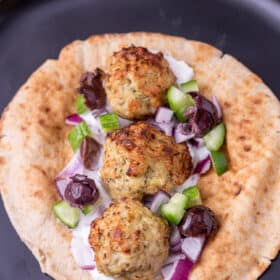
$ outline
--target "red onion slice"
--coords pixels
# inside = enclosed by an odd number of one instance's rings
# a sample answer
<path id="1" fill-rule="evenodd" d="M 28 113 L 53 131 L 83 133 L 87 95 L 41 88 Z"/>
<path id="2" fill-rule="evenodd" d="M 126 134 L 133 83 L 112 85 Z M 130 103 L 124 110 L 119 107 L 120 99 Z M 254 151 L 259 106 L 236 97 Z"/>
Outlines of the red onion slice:
<path id="1" fill-rule="evenodd" d="M 177 261 L 172 265 L 165 266 L 161 271 L 162 274 L 165 280 L 187 280 L 190 272 L 193 266 L 193 263 L 189 260 L 186 258 L 184 259 L 180 259 Z"/>
<path id="2" fill-rule="evenodd" d="M 59 178 L 55 180 L 55 184 L 59 194 L 62 199 L 65 199 L 65 191 L 67 186 L 71 180 L 69 179 L 71 178 L 60 178 L 59 180 Z"/>
<path id="3" fill-rule="evenodd" d="M 204 246 L 205 241 L 205 237 L 203 236 L 199 237 L 188 237 L 184 238 L 182 245 L 182 252 L 194 263 L 196 263 L 201 253 Z"/>
<path id="4" fill-rule="evenodd" d="M 190 260 L 186 259 L 180 259 L 177 263 L 176 261 L 175 269 L 173 274 L 170 280 L 184 280 L 188 279 L 188 277 L 193 266 L 193 264 Z"/>
<path id="5" fill-rule="evenodd" d="M 210 154 L 208 149 L 204 145 L 200 147 L 195 147 L 188 142 L 187 144 L 192 158 L 193 168 L 194 166 L 193 174 L 200 174 L 204 173 L 208 171 L 208 167 L 210 168 L 209 164 L 208 159 L 206 160 L 207 156 L 208 158 Z M 203 165 L 203 164 L 199 162 L 204 162 L 205 159 L 205 170 L 198 170 L 199 169 L 201 169 L 201 165 Z M 196 169 L 196 166 L 197 167 L 197 171 Z M 211 165 L 211 160 L 210 163 Z"/>
<path id="6" fill-rule="evenodd" d="M 175 226 L 172 226 L 172 231 L 170 237 L 170 245 L 173 246 L 178 245 L 176 244 L 180 243 L 181 239 L 181 235 L 179 231 L 177 226 L 173 225 Z"/>
<path id="7" fill-rule="evenodd" d="M 65 123 L 69 125 L 77 125 L 83 121 L 83 119 L 77 114 L 73 114 L 71 115 L 70 115 L 66 118 Z"/>
<path id="8" fill-rule="evenodd" d="M 95 268 L 94 255 L 93 251 L 92 250 L 88 244 L 85 244 L 82 238 L 74 237 L 71 242 L 71 250 L 77 264 L 83 269 L 88 270 L 92 270 Z"/>
<path id="9" fill-rule="evenodd" d="M 156 114 L 155 119 L 156 122 L 161 123 L 167 123 L 171 122 L 173 117 L 174 113 L 171 109 L 164 107 L 159 107 Z"/>
<path id="10" fill-rule="evenodd" d="M 185 257 L 185 255 L 181 253 L 177 253 L 179 254 L 173 254 L 169 255 L 169 256 L 164 265 L 164 266 L 172 264 L 181 259 L 184 259 Z"/>
<path id="11" fill-rule="evenodd" d="M 187 188 L 191 187 L 192 186 L 196 185 L 199 179 L 199 175 L 198 174 L 194 174 L 192 175 L 181 185 L 176 188 L 176 191 L 181 192 Z"/>
<path id="12" fill-rule="evenodd" d="M 84 270 L 94 270 L 95 269 L 95 265 L 84 265 L 86 266 L 82 266 L 80 267 Z"/>
<path id="13" fill-rule="evenodd" d="M 178 244 L 175 245 L 170 247 L 169 251 L 174 254 L 179 253 L 183 252 L 182 251 L 181 247 L 182 245 L 182 241 L 180 240 Z"/>
<path id="14" fill-rule="evenodd" d="M 172 275 L 172 274 L 174 270 L 174 264 L 170 264 L 165 266 L 164 266 L 161 271 L 162 277 L 163 275 L 164 280 L 169 280 Z"/>
<path id="15" fill-rule="evenodd" d="M 168 136 L 172 136 L 174 127 L 174 123 L 172 122 L 168 123 L 158 123 L 158 126 L 160 129 L 161 130 Z"/>
<path id="16" fill-rule="evenodd" d="M 89 214 L 85 215 L 81 214 L 80 220 L 78 226 L 74 229 L 72 231 L 71 251 L 77 264 L 84 270 L 92 270 L 95 268 L 94 253 L 90 246 L 88 242 L 88 238 L 90 231 L 90 226 L 92 221 L 103 215 L 103 213 L 106 208 L 101 199 L 100 204 L 93 205 L 93 209 Z"/>
<path id="17" fill-rule="evenodd" d="M 156 122 L 152 120 L 149 120 L 146 122 L 153 126 L 165 133 L 168 136 L 172 136 L 174 127 L 176 123 L 174 122 L 176 121 L 166 122 L 168 123 L 162 122 L 163 123 Z"/>
<path id="18" fill-rule="evenodd" d="M 195 174 L 204 174 L 210 169 L 211 165 L 211 159 L 209 154 L 207 157 L 198 162 L 193 172 Z"/>
<path id="19" fill-rule="evenodd" d="M 57 179 L 63 179 L 68 178 L 75 175 L 75 174 L 80 173 L 78 174 L 83 174 L 83 168 L 80 155 L 80 151 L 78 150 L 66 166 L 57 176 Z"/>
<path id="20" fill-rule="evenodd" d="M 217 111 L 217 116 L 219 120 L 222 120 L 222 110 L 220 105 L 216 97 L 217 96 L 212 96 L 212 102 L 215 106 Z"/>
<path id="21" fill-rule="evenodd" d="M 181 133 L 175 131 L 174 136 L 175 143 L 182 143 L 187 141 L 193 137 L 194 137 L 194 134 L 185 135 Z"/>
<path id="22" fill-rule="evenodd" d="M 167 193 L 161 190 L 159 190 L 153 197 L 151 201 L 150 202 L 150 207 L 151 212 L 159 214 L 159 210 L 161 205 L 168 202 L 170 198 L 170 195 Z"/>
<path id="23" fill-rule="evenodd" d="M 204 144 L 204 140 L 201 138 L 193 138 L 189 140 L 189 144 L 190 144 L 195 147 L 198 148 L 203 146 Z"/>
<path id="24" fill-rule="evenodd" d="M 168 108 L 164 107 L 160 107 L 157 111 L 155 118 L 155 120 L 148 120 L 147 122 L 165 133 L 167 136 L 171 136 L 173 135 L 173 131 L 176 124 L 176 122 L 173 118 L 174 112 Z"/>
<path id="25" fill-rule="evenodd" d="M 181 143 L 185 142 L 190 139 L 194 137 L 194 134 L 192 133 L 186 133 L 184 130 L 183 132 L 182 125 L 180 124 L 178 125 L 177 125 L 174 131 L 173 136 L 176 143 Z"/>

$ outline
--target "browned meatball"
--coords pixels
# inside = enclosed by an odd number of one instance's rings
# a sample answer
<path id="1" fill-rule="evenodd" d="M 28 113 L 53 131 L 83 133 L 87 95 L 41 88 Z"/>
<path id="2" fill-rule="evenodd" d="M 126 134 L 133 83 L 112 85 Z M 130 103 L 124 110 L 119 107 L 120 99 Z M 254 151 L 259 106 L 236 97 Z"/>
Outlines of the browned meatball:
<path id="1" fill-rule="evenodd" d="M 141 199 L 144 194 L 154 194 L 157 190 L 162 189 L 168 192 L 184 182 L 190 174 L 192 169 L 192 163 L 188 148 L 185 144 L 175 144 L 173 138 L 165 134 L 152 126 L 144 122 L 138 122 L 116 131 L 107 137 L 104 148 L 104 158 L 103 165 L 100 172 L 104 187 L 107 189 L 113 199 L 118 199 L 124 197 L 129 197 L 137 199 Z"/>
<path id="2" fill-rule="evenodd" d="M 104 212 L 103 216 L 97 219 L 92 223 L 89 238 L 89 242 L 95 253 L 95 260 L 98 270 L 104 274 L 119 279 L 136 280 L 152 280 L 157 272 L 160 270 L 168 255 L 169 245 L 169 226 L 165 220 L 155 215 L 149 210 L 143 206 L 140 202 L 129 199 L 124 199 L 116 203 L 112 203 L 108 209 Z"/>
<path id="3" fill-rule="evenodd" d="M 154 54 L 145 49 L 147 48 L 131 46 L 114 53 L 108 62 L 108 74 L 104 84 L 109 103 L 110 103 L 116 113 L 125 118 L 132 119 L 142 119 L 147 116 L 152 115 L 158 107 L 166 103 L 166 91 L 175 81 L 175 77 L 169 67 L 161 52 Z"/>

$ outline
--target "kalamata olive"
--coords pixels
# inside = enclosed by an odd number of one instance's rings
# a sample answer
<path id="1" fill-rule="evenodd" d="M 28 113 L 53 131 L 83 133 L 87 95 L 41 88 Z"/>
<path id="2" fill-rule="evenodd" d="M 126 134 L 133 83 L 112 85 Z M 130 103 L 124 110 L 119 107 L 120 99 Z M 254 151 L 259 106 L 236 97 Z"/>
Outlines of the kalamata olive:
<path id="1" fill-rule="evenodd" d="M 78 92 L 82 94 L 85 98 L 86 102 L 86 105 L 91 109 L 96 109 L 104 107 L 106 103 L 106 94 L 103 85 L 102 81 L 103 77 L 105 74 L 101 69 L 97 68 L 94 72 L 87 72 L 83 74 L 80 80 L 80 88 L 78 88 Z"/>
<path id="2" fill-rule="evenodd" d="M 210 101 L 206 98 L 196 93 L 190 93 L 195 101 L 195 105 L 190 107 L 185 113 L 185 115 L 188 121 L 185 125 L 187 130 L 194 134 L 196 138 L 197 137 L 201 137 L 203 136 L 212 128 L 218 123 L 218 114 L 215 105 Z"/>
<path id="3" fill-rule="evenodd" d="M 188 209 L 184 217 L 179 226 L 179 230 L 182 235 L 186 237 L 194 237 L 204 235 L 202 236 L 208 237 L 212 234 L 211 233 L 215 232 L 217 228 L 217 222 L 215 218 L 214 213 L 207 207 L 201 205 Z"/>
<path id="4" fill-rule="evenodd" d="M 96 170 L 97 168 L 100 156 L 101 148 L 99 144 L 93 138 L 89 137 L 85 137 L 81 145 L 80 152 L 82 162 L 85 168 L 92 170 Z"/>
<path id="5" fill-rule="evenodd" d="M 76 176 L 71 177 L 71 180 L 67 186 L 65 192 L 65 198 L 72 206 L 81 207 L 88 203 L 92 203 L 98 199 L 99 195 L 99 193 L 94 180 L 91 179 L 84 175 L 78 174 L 74 175 Z"/>

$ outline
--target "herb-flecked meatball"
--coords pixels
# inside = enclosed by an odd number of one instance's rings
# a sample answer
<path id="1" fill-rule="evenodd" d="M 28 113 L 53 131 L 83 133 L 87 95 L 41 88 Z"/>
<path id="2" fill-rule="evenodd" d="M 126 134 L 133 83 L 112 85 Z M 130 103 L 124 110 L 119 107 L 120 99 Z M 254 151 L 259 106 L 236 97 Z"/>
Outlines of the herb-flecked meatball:
<path id="1" fill-rule="evenodd" d="M 108 62 L 108 74 L 104 84 L 109 103 L 110 103 L 116 113 L 125 118 L 132 119 L 142 119 L 147 116 L 152 115 L 158 107 L 166 103 L 166 91 L 175 81 L 175 77 L 170 68 L 162 53 L 151 53 L 146 48 L 131 46 L 114 53 Z"/>
<path id="2" fill-rule="evenodd" d="M 185 144 L 175 144 L 173 137 L 167 136 L 156 128 L 151 125 L 144 122 L 138 122 L 126 127 L 115 131 L 108 136 L 105 142 L 104 149 L 104 156 L 103 165 L 100 171 L 103 184 L 113 199 L 118 199 L 124 197 L 130 197 L 136 199 L 141 199 L 144 194 L 152 194 L 156 192 L 160 189 L 169 192 L 186 180 L 190 174 L 192 169 L 192 163 L 188 148 Z"/>
<path id="3" fill-rule="evenodd" d="M 111 204 L 109 208 L 104 212 L 103 216 L 95 220 L 91 225 L 91 229 L 89 237 L 89 242 L 95 253 L 95 260 L 98 270 L 104 274 L 119 279 L 136 280 L 152 280 L 165 262 L 168 256 L 169 244 L 169 238 L 170 230 L 166 221 L 160 217 L 156 216 L 139 202 L 127 198 Z"/>

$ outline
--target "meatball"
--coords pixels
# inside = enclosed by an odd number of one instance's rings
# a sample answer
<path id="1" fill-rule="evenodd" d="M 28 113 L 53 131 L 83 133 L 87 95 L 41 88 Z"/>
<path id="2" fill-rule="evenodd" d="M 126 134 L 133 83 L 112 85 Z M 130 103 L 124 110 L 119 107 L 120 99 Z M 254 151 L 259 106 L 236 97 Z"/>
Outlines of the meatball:
<path id="1" fill-rule="evenodd" d="M 104 212 L 103 216 L 95 220 L 91 225 L 91 229 L 89 237 L 89 242 L 95 253 L 95 260 L 98 270 L 104 274 L 119 279 L 140 280 L 152 280 L 165 262 L 168 256 L 169 246 L 169 238 L 170 230 L 166 221 L 160 217 L 155 215 L 138 201 L 127 198 L 111 204 L 109 208 Z"/>
<path id="2" fill-rule="evenodd" d="M 153 114 L 158 107 L 166 103 L 166 91 L 175 81 L 175 77 L 170 69 L 168 64 L 161 53 L 154 54 L 145 49 L 147 48 L 131 46 L 114 53 L 108 62 L 108 74 L 104 84 L 108 99 L 115 112 L 121 116 L 128 119 L 141 119 Z"/>
<path id="3" fill-rule="evenodd" d="M 103 165 L 100 171 L 103 184 L 113 199 L 118 199 L 124 197 L 130 197 L 136 199 L 141 199 L 144 194 L 152 194 L 161 189 L 169 192 L 177 186 L 181 184 L 187 179 L 191 172 L 192 168 L 192 163 L 188 148 L 185 144 L 175 144 L 173 138 L 165 134 L 151 125 L 144 122 L 138 122 L 126 127 L 115 131 L 108 136 L 105 142 L 104 149 L 104 156 Z"/>

